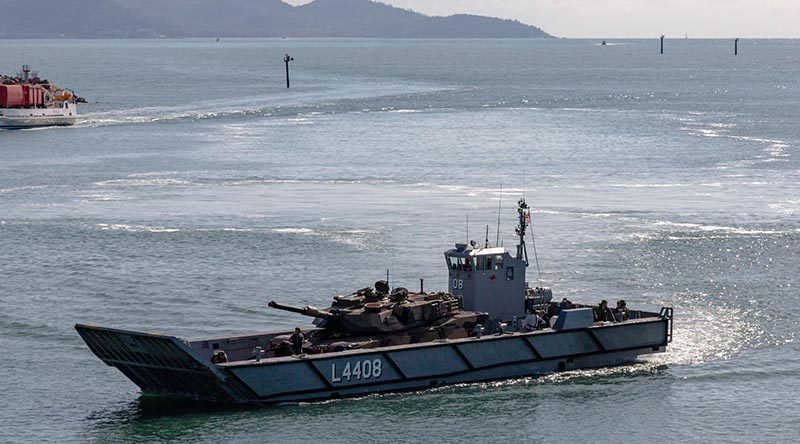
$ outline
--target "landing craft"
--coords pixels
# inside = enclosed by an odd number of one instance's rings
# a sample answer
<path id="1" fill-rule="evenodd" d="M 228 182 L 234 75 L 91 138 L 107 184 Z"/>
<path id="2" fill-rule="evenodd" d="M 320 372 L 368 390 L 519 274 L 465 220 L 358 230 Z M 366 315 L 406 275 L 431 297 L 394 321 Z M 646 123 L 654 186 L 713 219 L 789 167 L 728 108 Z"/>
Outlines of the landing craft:
<path id="1" fill-rule="evenodd" d="M 628 309 L 623 305 L 619 311 L 576 304 L 565 300 L 555 303 L 549 288 L 530 288 L 525 279 L 528 260 L 525 238 L 531 212 L 522 198 L 518 206 L 519 225 L 515 228 L 519 239 L 514 256 L 502 246 L 459 244 L 445 253 L 449 274 L 449 292 L 411 292 L 404 288 L 390 288 L 387 281 L 336 298 L 329 308 L 294 307 L 271 301 L 268 306 L 314 318 L 315 327 L 297 332 L 282 332 L 211 338 L 187 341 L 176 337 L 79 324 L 75 328 L 94 354 L 107 364 L 118 369 L 145 392 L 220 403 L 276 403 L 308 401 L 423 389 L 438 386 L 541 375 L 560 371 L 620 365 L 635 361 L 641 355 L 664 352 L 672 337 L 672 309 L 664 306 L 659 313 Z"/>

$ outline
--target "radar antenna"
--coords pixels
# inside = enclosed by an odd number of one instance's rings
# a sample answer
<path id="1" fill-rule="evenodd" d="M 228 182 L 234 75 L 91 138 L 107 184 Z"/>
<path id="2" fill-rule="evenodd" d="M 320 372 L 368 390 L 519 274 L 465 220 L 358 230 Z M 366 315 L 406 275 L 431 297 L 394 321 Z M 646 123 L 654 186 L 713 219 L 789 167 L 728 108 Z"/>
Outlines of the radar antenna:
<path id="1" fill-rule="evenodd" d="M 529 208 L 523 196 L 518 202 L 518 214 L 519 220 L 518 225 L 515 230 L 516 233 L 519 238 L 519 243 L 517 246 L 517 253 L 516 258 L 519 260 L 524 260 L 527 267 L 529 264 L 527 250 L 525 241 L 526 231 L 530 216 L 528 209 Z"/>

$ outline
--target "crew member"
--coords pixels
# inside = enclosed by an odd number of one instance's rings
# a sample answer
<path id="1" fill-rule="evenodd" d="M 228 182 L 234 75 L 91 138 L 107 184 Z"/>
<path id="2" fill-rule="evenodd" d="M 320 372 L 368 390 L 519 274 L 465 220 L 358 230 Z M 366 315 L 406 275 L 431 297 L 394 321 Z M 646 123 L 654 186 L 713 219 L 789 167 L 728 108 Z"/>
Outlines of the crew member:
<path id="1" fill-rule="evenodd" d="M 301 330 L 298 326 L 294 331 L 294 332 L 289 338 L 291 346 L 292 354 L 294 355 L 298 355 L 302 354 L 302 345 L 305 339 L 305 337 L 301 331 Z"/>
<path id="2" fill-rule="evenodd" d="M 526 317 L 524 321 L 524 327 L 527 331 L 531 331 L 540 330 L 548 327 L 549 324 L 545 314 L 539 313 L 534 312 Z"/>
<path id="3" fill-rule="evenodd" d="M 625 300 L 619 300 L 616 304 L 616 316 L 618 321 L 624 321 L 629 319 L 629 310 L 627 307 Z"/>
<path id="4" fill-rule="evenodd" d="M 616 322 L 616 319 L 612 310 L 608 307 L 608 303 L 606 300 L 602 300 L 598 306 L 596 307 L 595 320 L 599 322 Z"/>
<path id="5" fill-rule="evenodd" d="M 223 350 L 217 350 L 212 357 L 212 363 L 217 364 L 226 363 L 228 362 L 228 358 L 226 354 Z"/>

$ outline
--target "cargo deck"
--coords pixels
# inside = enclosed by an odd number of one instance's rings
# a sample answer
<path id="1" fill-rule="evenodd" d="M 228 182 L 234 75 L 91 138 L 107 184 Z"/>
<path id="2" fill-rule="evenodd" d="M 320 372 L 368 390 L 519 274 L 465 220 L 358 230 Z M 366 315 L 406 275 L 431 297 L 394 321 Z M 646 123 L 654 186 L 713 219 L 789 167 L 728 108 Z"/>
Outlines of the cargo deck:
<path id="1" fill-rule="evenodd" d="M 639 356 L 664 351 L 672 337 L 672 309 L 664 308 L 660 313 L 628 321 L 579 329 L 558 331 L 550 329 L 524 333 L 516 332 L 453 340 L 437 340 L 429 343 L 276 358 L 237 360 L 222 364 L 212 364 L 203 352 L 205 342 L 211 350 L 215 343 L 221 346 L 232 342 L 257 344 L 270 334 L 200 340 L 188 342 L 176 337 L 120 330 L 79 324 L 76 329 L 92 351 L 107 364 L 117 368 L 145 392 L 203 401 L 230 403 L 282 403 L 364 396 L 370 394 L 424 389 L 438 386 L 541 375 L 568 370 L 619 365 L 635 361 Z"/>

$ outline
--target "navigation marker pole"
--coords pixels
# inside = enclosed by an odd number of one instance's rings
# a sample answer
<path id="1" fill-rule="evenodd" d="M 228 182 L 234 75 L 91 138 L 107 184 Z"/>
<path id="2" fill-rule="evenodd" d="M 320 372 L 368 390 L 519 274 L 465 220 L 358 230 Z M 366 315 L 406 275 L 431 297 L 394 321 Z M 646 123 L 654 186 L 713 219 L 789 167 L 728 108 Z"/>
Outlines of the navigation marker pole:
<path id="1" fill-rule="evenodd" d="M 664 52 L 664 42 L 665 36 L 662 34 L 660 37 L 660 52 L 663 56 Z"/>
<path id="2" fill-rule="evenodd" d="M 285 54 L 285 56 L 283 60 L 285 64 L 286 68 L 286 85 L 287 89 L 290 88 L 289 66 L 289 62 L 294 60 L 295 59 L 288 54 Z"/>
<path id="3" fill-rule="evenodd" d="M 735 56 L 738 55 L 738 44 L 740 39 L 737 36 L 734 41 L 735 45 L 734 54 Z"/>

